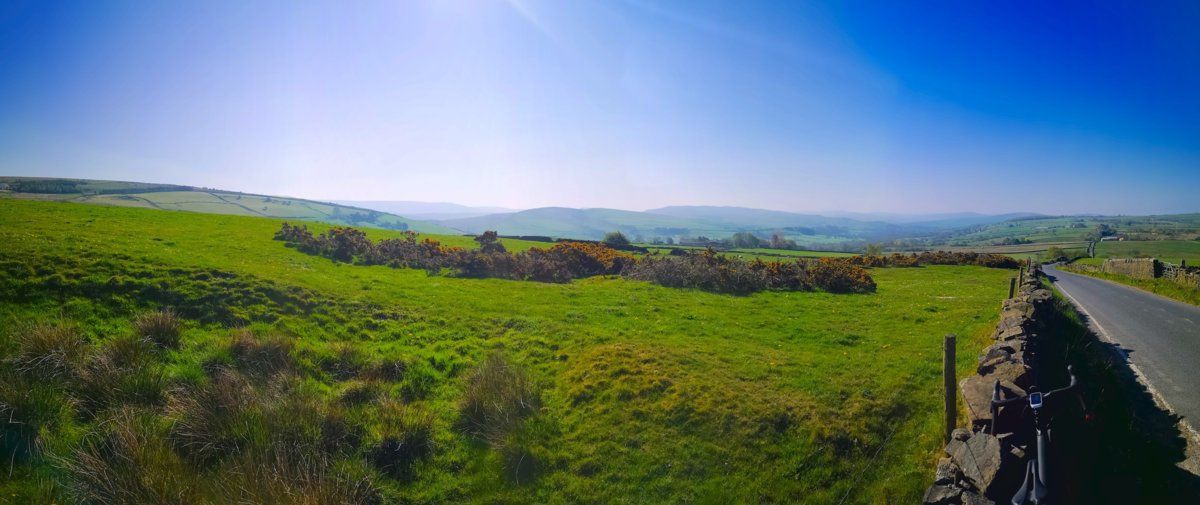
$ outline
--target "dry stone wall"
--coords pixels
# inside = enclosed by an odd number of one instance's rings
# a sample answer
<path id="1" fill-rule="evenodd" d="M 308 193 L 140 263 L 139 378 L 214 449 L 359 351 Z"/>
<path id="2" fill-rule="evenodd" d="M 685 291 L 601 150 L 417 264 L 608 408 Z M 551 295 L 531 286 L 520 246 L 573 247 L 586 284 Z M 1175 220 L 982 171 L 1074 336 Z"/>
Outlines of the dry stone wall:
<path id="1" fill-rule="evenodd" d="M 1189 267 L 1164 264 L 1163 268 L 1162 277 L 1182 285 L 1200 290 L 1200 268 L 1194 267 Z"/>
<path id="2" fill-rule="evenodd" d="M 1005 398 L 1024 394 L 1035 383 L 1032 348 L 1036 346 L 1041 315 L 1051 310 L 1052 294 L 1039 283 L 1040 269 L 1035 264 L 1014 297 L 1003 302 L 1000 322 L 993 333 L 993 343 L 981 353 L 976 372 L 959 382 L 959 390 L 966 406 L 969 425 L 954 431 L 937 466 L 934 484 L 927 489 L 923 502 L 927 504 L 992 504 L 1004 501 L 1019 484 L 1023 474 L 1027 441 L 1013 432 L 1020 426 L 1016 409 L 1000 410 L 993 419 L 991 401 L 997 380 Z"/>
<path id="3" fill-rule="evenodd" d="M 1150 258 L 1139 258 L 1137 259 L 1107 259 L 1103 264 L 1102 271 L 1106 273 L 1119 274 L 1141 279 L 1151 279 L 1160 277 L 1163 271 L 1163 264 L 1156 259 Z"/>

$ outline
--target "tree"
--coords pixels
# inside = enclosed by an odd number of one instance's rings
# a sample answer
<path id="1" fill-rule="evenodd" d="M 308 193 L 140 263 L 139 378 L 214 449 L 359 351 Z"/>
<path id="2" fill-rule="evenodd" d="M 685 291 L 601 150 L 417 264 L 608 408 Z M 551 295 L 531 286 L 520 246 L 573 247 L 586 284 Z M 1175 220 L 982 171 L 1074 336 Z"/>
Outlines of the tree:
<path id="1" fill-rule="evenodd" d="M 750 232 L 738 232 L 733 235 L 730 240 L 731 245 L 736 248 L 756 248 L 760 246 L 763 241 Z"/>
<path id="2" fill-rule="evenodd" d="M 606 234 L 603 239 L 602 242 L 606 245 L 613 248 L 621 248 L 630 246 L 630 242 L 626 236 L 620 231 L 614 231 Z"/>
<path id="3" fill-rule="evenodd" d="M 485 231 L 484 233 L 474 238 L 474 239 L 479 245 L 480 251 L 484 253 L 502 253 L 506 252 L 506 247 L 500 242 L 497 231 Z"/>
<path id="4" fill-rule="evenodd" d="M 866 247 L 866 256 L 881 256 L 883 252 L 883 249 L 881 245 L 877 243 L 869 243 Z"/>
<path id="5" fill-rule="evenodd" d="M 774 249 L 783 249 L 787 248 L 786 240 L 784 238 L 779 232 L 772 234 L 770 242 L 770 247 Z"/>

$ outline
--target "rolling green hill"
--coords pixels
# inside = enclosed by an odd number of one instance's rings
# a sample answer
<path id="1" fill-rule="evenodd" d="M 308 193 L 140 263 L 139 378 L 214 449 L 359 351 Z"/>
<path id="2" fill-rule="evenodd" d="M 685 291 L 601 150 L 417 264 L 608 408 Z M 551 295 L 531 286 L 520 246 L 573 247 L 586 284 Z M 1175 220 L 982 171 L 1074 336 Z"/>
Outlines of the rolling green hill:
<path id="1" fill-rule="evenodd" d="M 72 492 L 137 491 L 134 497 L 173 496 L 185 502 L 522 503 L 654 503 L 715 502 L 912 503 L 920 499 L 941 446 L 941 341 L 945 333 L 958 333 L 962 350 L 984 347 L 1013 272 L 979 267 L 873 268 L 877 293 L 767 292 L 739 297 L 663 287 L 621 278 L 595 277 L 564 284 L 433 276 L 421 270 L 349 265 L 296 251 L 273 239 L 281 219 L 10 199 L 0 200 L 0 408 L 5 419 L 6 469 L 0 476 L 0 496 L 18 503 L 66 502 Z M 475 435 L 472 397 L 501 401 L 529 397 L 519 422 L 490 417 L 490 436 Z M 172 325 L 144 315 L 166 306 L 178 314 L 181 331 L 170 339 Z M 976 367 L 974 352 L 959 353 L 960 375 Z M 399 232 L 375 228 L 371 238 L 395 237 Z M 470 237 L 446 236 L 443 241 L 468 246 Z M 486 367 L 496 355 L 506 366 Z M 21 365 L 55 362 L 52 368 Z"/>
<path id="2" fill-rule="evenodd" d="M 156 209 L 280 218 L 431 233 L 454 234 L 457 230 L 432 223 L 405 218 L 394 214 L 361 208 L 294 198 L 242 193 L 174 185 L 111 181 L 22 177 L 0 177 L 0 198 L 68 201 L 82 203 L 131 207 L 147 207 Z"/>

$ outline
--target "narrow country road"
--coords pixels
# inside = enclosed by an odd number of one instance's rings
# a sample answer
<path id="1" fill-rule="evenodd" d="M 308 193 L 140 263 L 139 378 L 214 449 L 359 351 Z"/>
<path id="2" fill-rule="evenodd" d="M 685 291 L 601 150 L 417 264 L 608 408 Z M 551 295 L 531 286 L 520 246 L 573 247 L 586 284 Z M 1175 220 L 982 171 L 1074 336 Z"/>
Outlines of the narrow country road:
<path id="1" fill-rule="evenodd" d="M 1129 358 L 1166 402 L 1193 427 L 1200 427 L 1200 307 L 1175 301 L 1128 286 L 1087 276 L 1062 271 L 1051 265 L 1046 265 L 1043 272 L 1055 279 L 1055 285 L 1089 316 L 1094 328 L 1129 352 Z"/>

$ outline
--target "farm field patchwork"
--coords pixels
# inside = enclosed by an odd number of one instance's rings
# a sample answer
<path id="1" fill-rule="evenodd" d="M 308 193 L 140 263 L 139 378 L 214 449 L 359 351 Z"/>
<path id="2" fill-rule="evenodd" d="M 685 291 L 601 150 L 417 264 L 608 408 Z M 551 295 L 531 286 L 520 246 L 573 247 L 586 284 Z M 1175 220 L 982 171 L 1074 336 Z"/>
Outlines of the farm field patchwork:
<path id="1" fill-rule="evenodd" d="M 348 410 L 367 435 L 338 455 L 339 472 L 367 477 L 388 502 L 707 502 L 912 503 L 920 498 L 940 449 L 941 339 L 946 332 L 960 335 L 959 371 L 965 375 L 988 339 L 1013 271 L 975 267 L 872 268 L 878 292 L 867 295 L 837 295 L 819 292 L 772 292 L 733 296 L 667 288 L 618 278 L 593 277 L 564 284 L 444 277 L 416 270 L 344 265 L 293 250 L 272 239 L 281 220 L 0 198 L 0 320 L 11 343 L 32 323 L 62 321 L 76 325 L 94 346 L 108 346 L 130 332 L 134 315 L 169 304 L 184 320 L 180 346 L 161 355 L 166 382 L 173 387 L 203 387 L 213 381 L 210 363 L 228 361 L 242 327 L 262 341 L 275 334 L 291 345 L 288 356 L 300 387 L 323 405 L 334 405 L 364 387 L 368 380 L 337 367 L 345 355 L 372 363 L 391 360 L 408 364 L 401 377 L 378 379 L 379 399 Z M 463 400 L 477 366 L 497 352 L 523 369 L 540 392 L 540 408 L 502 444 L 480 442 L 463 432 Z M 65 415 L 42 431 L 47 454 L 16 463 L 13 472 L 0 474 L 0 495 L 35 501 L 52 495 L 48 482 L 79 485 L 49 454 L 69 457 L 103 427 L 104 415 Z M 379 465 L 371 444 L 385 436 L 387 408 L 427 417 L 429 449 L 399 473 Z M 156 426 L 173 418 L 173 399 L 143 405 Z M 471 236 L 431 236 L 449 245 L 472 246 Z M 504 239 L 510 251 L 546 245 Z M 177 474 L 201 476 L 203 472 L 185 461 Z M 397 236 L 400 232 L 372 229 L 372 239 Z M 239 461 L 219 459 L 216 472 Z"/>

